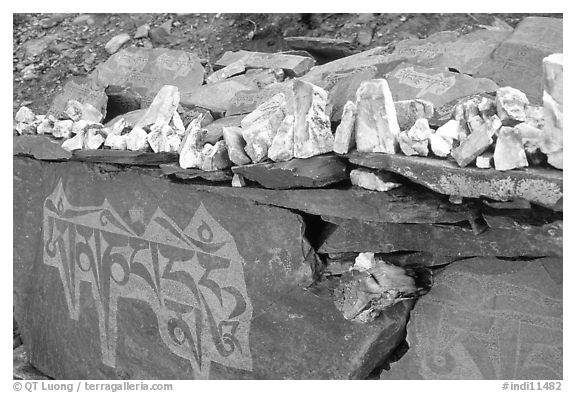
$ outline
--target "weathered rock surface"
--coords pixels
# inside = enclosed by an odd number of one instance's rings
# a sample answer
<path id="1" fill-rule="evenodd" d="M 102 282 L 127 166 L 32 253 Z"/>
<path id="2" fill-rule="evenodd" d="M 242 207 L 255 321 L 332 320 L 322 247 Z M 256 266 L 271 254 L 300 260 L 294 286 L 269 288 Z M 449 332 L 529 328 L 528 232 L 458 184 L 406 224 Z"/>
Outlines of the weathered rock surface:
<path id="1" fill-rule="evenodd" d="M 234 95 L 229 101 L 226 112 L 226 116 L 245 114 L 252 112 L 259 106 L 278 94 L 282 93 L 286 95 L 292 91 L 293 80 L 289 79 L 281 83 L 275 83 L 261 89 L 239 90 Z"/>
<path id="2" fill-rule="evenodd" d="M 325 153 L 333 152 L 334 138 L 332 134 L 329 116 L 326 114 L 327 92 L 320 88 L 312 84 L 296 80 L 293 85 L 294 105 L 294 158 L 307 158 Z M 290 113 L 290 104 L 288 110 Z"/>
<path id="3" fill-rule="evenodd" d="M 19 122 L 30 123 L 34 122 L 36 119 L 34 112 L 27 107 L 26 106 L 22 106 L 17 112 L 15 116 L 15 121 Z"/>
<path id="4" fill-rule="evenodd" d="M 441 137 L 446 141 L 451 144 L 454 140 L 458 140 L 459 135 L 461 126 L 459 121 L 451 119 L 447 122 L 436 130 L 435 134 Z"/>
<path id="5" fill-rule="evenodd" d="M 56 138 L 62 138 L 66 139 L 70 138 L 72 134 L 73 122 L 72 120 L 59 120 L 61 121 L 56 121 L 54 124 L 52 135 Z"/>
<path id="6" fill-rule="evenodd" d="M 418 119 L 412 127 L 407 131 L 403 131 L 398 135 L 398 139 L 401 151 L 408 156 L 414 155 L 427 156 L 429 152 L 428 146 L 429 144 L 429 138 L 433 131 L 429 127 L 427 119 Z"/>
<path id="7" fill-rule="evenodd" d="M 428 138 L 429 140 L 430 148 L 433 154 L 438 157 L 447 157 L 451 152 L 452 144 L 442 137 L 436 133 L 431 133 Z"/>
<path id="8" fill-rule="evenodd" d="M 543 82 L 544 89 L 558 104 L 563 104 L 563 53 L 556 53 L 548 56 L 543 59 Z"/>
<path id="9" fill-rule="evenodd" d="M 391 92 L 385 79 L 376 79 L 374 80 L 362 82 L 356 94 L 357 98 L 356 102 L 357 108 L 356 128 L 355 129 L 357 150 L 361 152 L 383 152 L 393 154 L 398 151 L 398 145 L 397 136 L 400 132 L 395 108 Z"/>
<path id="10" fill-rule="evenodd" d="M 221 113 L 227 112 L 232 100 L 238 92 L 250 90 L 253 88 L 252 87 L 238 81 L 230 79 L 202 86 L 188 92 L 182 93 L 182 105 L 191 106 L 196 106 L 207 109 L 214 112 Z"/>
<path id="11" fill-rule="evenodd" d="M 179 105 L 181 96 L 177 86 L 165 85 L 159 90 L 147 111 L 136 123 L 133 127 L 144 127 L 154 125 L 161 127 L 168 125 Z"/>
<path id="12" fill-rule="evenodd" d="M 415 124 L 418 119 L 428 119 L 432 117 L 434 113 L 434 105 L 428 101 L 417 99 L 412 100 L 398 101 L 394 102 L 399 126 L 402 131 L 411 129 L 410 128 Z"/>
<path id="13" fill-rule="evenodd" d="M 241 61 L 234 62 L 228 65 L 227 66 L 216 71 L 212 74 L 206 79 L 206 83 L 209 84 L 215 83 L 223 80 L 235 75 L 243 73 L 245 69 L 244 63 L 240 60 Z"/>
<path id="14" fill-rule="evenodd" d="M 366 169 L 353 169 L 350 173 L 350 179 L 352 184 L 368 190 L 384 192 L 400 187 L 400 183 L 394 181 L 390 174 Z"/>
<path id="15" fill-rule="evenodd" d="M 145 24 L 138 27 L 134 35 L 135 40 L 136 39 L 143 38 L 147 37 L 150 30 L 150 26 L 147 24 Z"/>
<path id="16" fill-rule="evenodd" d="M 211 182 L 224 182 L 232 180 L 232 174 L 230 170 L 223 170 L 207 171 L 200 169 L 185 169 L 181 167 L 177 164 L 160 164 L 159 166 L 161 171 L 166 175 L 175 177 L 179 179 L 187 180 L 196 179 L 202 179 L 207 180 Z"/>
<path id="17" fill-rule="evenodd" d="M 14 156 L 18 155 L 29 156 L 39 160 L 67 160 L 71 158 L 71 153 L 61 147 L 62 142 L 52 140 L 44 136 L 28 135 L 23 136 L 17 136 L 13 137 L 13 154 Z"/>
<path id="18" fill-rule="evenodd" d="M 390 365 L 390 370 L 382 372 L 380 379 L 401 380 L 437 379 L 453 380 L 457 379 L 472 380 L 561 380 L 563 376 L 563 341 L 562 262 L 560 258 L 548 258 L 529 261 L 504 261 L 493 258 L 475 258 L 453 263 L 435 275 L 434 285 L 429 293 L 420 299 L 411 314 L 406 336 L 411 348 L 400 360 Z"/>
<path id="19" fill-rule="evenodd" d="M 115 36 L 106 43 L 105 48 L 106 52 L 107 52 L 112 55 L 116 53 L 122 46 L 123 45 L 130 40 L 130 35 L 125 33 L 120 34 Z"/>
<path id="20" fill-rule="evenodd" d="M 372 223 L 356 220 L 340 220 L 335 228 L 327 228 L 322 244 L 319 249 L 319 253 L 360 252 L 388 253 L 399 251 L 420 251 L 460 257 L 482 256 L 521 257 L 563 256 L 562 237 L 563 226 L 562 221 L 537 226 L 515 224 L 514 226 L 489 228 L 480 234 L 475 234 L 473 230 L 459 226 L 424 224 Z"/>
<path id="21" fill-rule="evenodd" d="M 202 152 L 202 163 L 200 169 L 207 171 L 217 171 L 229 168 L 232 166 L 232 162 L 230 161 L 226 147 L 225 141 L 220 141 L 213 145 L 208 143 L 203 147 Z"/>
<path id="22" fill-rule="evenodd" d="M 480 155 L 476 158 L 476 166 L 477 168 L 488 169 L 493 167 L 494 157 L 494 153 L 489 152 L 485 152 Z"/>
<path id="23" fill-rule="evenodd" d="M 492 81 L 485 78 L 474 78 L 467 75 L 461 74 L 440 69 L 428 68 L 408 63 L 402 63 L 389 73 L 386 79 L 390 87 L 394 101 L 408 100 L 413 99 L 422 99 L 430 102 L 436 107 L 444 104 L 461 97 L 482 92 L 489 92 L 496 91 L 499 87 Z"/>
<path id="24" fill-rule="evenodd" d="M 483 123 L 475 129 L 466 139 L 462 141 L 458 147 L 452 150 L 452 155 L 460 167 L 464 167 L 472 162 L 492 145 L 494 132 L 487 124 Z"/>
<path id="25" fill-rule="evenodd" d="M 502 87 L 497 90 L 496 99 L 497 110 L 498 116 L 504 125 L 508 125 L 513 126 L 519 122 L 522 122 L 526 120 L 526 112 L 529 102 L 525 94 L 520 90 L 509 87 Z"/>
<path id="26" fill-rule="evenodd" d="M 127 150 L 127 134 L 125 135 L 118 135 L 111 133 L 109 134 L 108 134 L 104 143 L 104 146 L 110 147 L 111 149 L 118 150 Z"/>
<path id="27" fill-rule="evenodd" d="M 352 43 L 346 40 L 320 37 L 283 37 L 289 48 L 297 50 L 304 50 L 312 54 L 317 61 L 321 64 L 337 59 L 351 55 L 353 53 L 352 48 Z"/>
<path id="28" fill-rule="evenodd" d="M 254 112 L 242 119 L 242 136 L 246 142 L 245 151 L 254 163 L 258 163 L 267 157 L 269 147 L 271 146 L 275 136 L 285 116 L 285 112 L 283 108 L 284 96 L 280 94 L 269 101 L 263 104 Z"/>
<path id="29" fill-rule="evenodd" d="M 277 189 L 302 188 L 311 188 L 322 187 L 339 182 L 348 178 L 346 166 L 338 157 L 331 155 L 323 155 L 304 159 L 294 159 L 286 162 L 254 164 L 231 168 L 234 173 L 243 175 L 246 178 L 257 182 L 266 188 Z"/>
<path id="30" fill-rule="evenodd" d="M 355 147 L 355 125 L 357 113 L 357 108 L 353 101 L 347 101 L 344 108 L 340 124 L 336 128 L 334 139 L 334 152 L 341 154 L 347 154 L 351 149 Z"/>
<path id="31" fill-rule="evenodd" d="M 186 131 L 184 138 L 182 139 L 181 146 L 179 153 L 179 166 L 184 169 L 195 168 L 201 168 L 203 159 L 202 150 L 205 143 L 205 134 L 207 133 L 200 128 L 201 117 L 198 117 L 190 123 Z"/>
<path id="32" fill-rule="evenodd" d="M 236 116 L 227 116 L 216 120 L 208 124 L 204 125 L 204 120 L 202 120 L 201 126 L 206 132 L 206 141 L 213 144 L 219 140 L 223 138 L 223 129 L 226 127 L 241 127 L 241 122 L 245 115 L 238 115 Z"/>
<path id="33" fill-rule="evenodd" d="M 204 82 L 204 68 L 196 55 L 184 51 L 161 48 L 149 49 L 133 47 L 124 49 L 113 55 L 105 62 L 97 66 L 90 78 L 104 88 L 110 85 L 130 87 L 150 103 L 153 98 L 164 85 L 172 85 L 177 87 L 184 101 L 184 96 L 196 90 Z M 146 101 L 143 101 L 144 106 Z"/>
<path id="34" fill-rule="evenodd" d="M 500 201 L 505 201 L 517 198 L 522 198 L 540 205 L 552 208 L 563 199 L 563 177 L 560 171 L 541 168 L 532 168 L 516 171 L 503 171 L 472 168 L 460 168 L 456 163 L 445 160 L 426 157 L 409 157 L 401 155 L 354 153 L 349 156 L 350 163 L 376 169 L 382 169 L 402 175 L 410 180 L 423 185 L 437 192 L 447 195 L 458 195 L 470 198 L 485 197 Z"/>
<path id="35" fill-rule="evenodd" d="M 238 174 L 234 174 L 231 183 L 232 187 L 244 187 L 247 185 L 243 176 Z"/>
<path id="36" fill-rule="evenodd" d="M 95 150 L 100 148 L 104 144 L 105 138 L 101 133 L 94 129 L 88 129 L 84 134 L 83 149 L 90 150 Z"/>
<path id="37" fill-rule="evenodd" d="M 304 75 L 315 64 L 315 60 L 308 57 L 276 53 L 252 52 L 241 50 L 234 52 L 227 51 L 215 64 L 214 67 L 219 68 L 225 67 L 235 62 L 239 61 L 243 62 L 246 68 L 281 68 L 288 76 L 297 77 Z"/>
<path id="38" fill-rule="evenodd" d="M 173 163 L 178 161 L 178 155 L 175 153 L 158 153 L 138 151 L 126 151 L 107 149 L 98 149 L 96 150 L 77 150 L 73 152 L 73 160 L 96 163 L 111 164 L 142 166 L 156 167 L 161 164 Z"/>
<path id="39" fill-rule="evenodd" d="M 192 190 L 189 184 L 179 184 L 131 170 L 99 176 L 83 163 L 50 166 L 18 157 L 15 166 L 15 194 L 25 196 L 15 205 L 14 264 L 15 315 L 34 366 L 57 379 L 84 378 L 110 379 L 127 378 L 294 379 L 365 378 L 375 366 L 386 358 L 400 342 L 411 304 L 399 303 L 385 312 L 371 324 L 358 324 L 346 320 L 330 298 L 318 298 L 305 289 L 311 281 L 310 259 L 314 252 L 304 237 L 304 224 L 299 216 L 283 209 L 254 205 L 241 200 Z M 60 244 L 68 252 L 68 243 L 58 242 L 64 230 L 74 232 L 85 253 L 111 252 L 115 263 L 95 259 L 102 273 L 97 280 L 63 257 L 51 244 Z M 50 209 L 60 199 L 65 212 L 73 214 L 60 217 Z M 117 251 L 125 247 L 136 255 L 135 261 L 125 260 Z M 87 209 L 100 208 L 111 221 L 101 221 Z M 218 347 L 224 338 L 234 338 L 233 346 Z M 180 342 L 172 337 L 185 337 L 188 350 L 182 351 Z M 105 292 L 97 291 L 98 282 L 110 283 Z M 49 249 L 41 254 L 30 243 Z M 157 256 L 160 270 L 152 269 Z M 107 242 L 93 243 L 98 235 Z M 234 332 L 226 322 L 236 322 Z M 160 295 L 165 303 L 156 302 Z M 198 359 L 190 348 L 196 348 Z"/>
<path id="40" fill-rule="evenodd" d="M 273 139 L 267 154 L 270 159 L 275 162 L 287 161 L 294 158 L 294 115 L 287 115 L 283 120 L 279 127 L 277 132 Z"/>
<path id="41" fill-rule="evenodd" d="M 150 132 L 147 135 L 147 140 L 149 145 L 155 153 L 166 152 L 179 152 L 181 142 L 180 138 L 176 133 L 174 129 L 167 125 L 160 126 L 156 125 L 153 125 Z"/>
<path id="42" fill-rule="evenodd" d="M 91 105 L 105 117 L 106 113 L 107 100 L 108 100 L 105 89 L 97 84 L 92 80 L 88 78 L 73 77 L 69 79 L 63 87 L 63 91 L 54 98 L 52 105 L 46 115 L 52 115 L 58 118 L 64 110 L 69 100 L 75 100 L 81 103 Z"/>
<path id="43" fill-rule="evenodd" d="M 133 151 L 144 151 L 148 148 L 147 133 L 145 130 L 139 127 L 134 127 L 127 135 L 126 142 L 128 150 Z"/>
<path id="44" fill-rule="evenodd" d="M 240 127 L 223 127 L 223 135 L 224 141 L 228 150 L 229 159 L 236 165 L 245 165 L 251 162 L 250 158 L 247 156 L 244 150 L 245 142 L 242 136 L 242 131 Z"/>
<path id="45" fill-rule="evenodd" d="M 528 163 L 524 149 L 521 136 L 517 129 L 510 127 L 502 127 L 499 133 L 496 143 L 494 153 L 494 164 L 496 169 L 501 171 L 524 167 L 528 167 Z"/>
<path id="46" fill-rule="evenodd" d="M 525 17 L 516 27 L 513 33 L 496 48 L 490 57 L 490 61 L 485 62 L 478 70 L 477 76 L 493 79 L 499 86 L 510 86 L 520 90 L 526 94 L 531 103 L 540 105 L 542 101 L 542 59 L 548 55 L 563 52 L 563 19 L 547 17 Z"/>

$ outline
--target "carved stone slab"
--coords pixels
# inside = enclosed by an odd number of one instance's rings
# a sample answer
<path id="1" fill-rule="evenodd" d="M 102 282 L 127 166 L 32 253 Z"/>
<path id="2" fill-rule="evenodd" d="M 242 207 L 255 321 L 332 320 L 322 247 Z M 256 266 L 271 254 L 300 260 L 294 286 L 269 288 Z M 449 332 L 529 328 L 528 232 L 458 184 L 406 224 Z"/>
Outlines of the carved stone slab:
<path id="1" fill-rule="evenodd" d="M 214 68 L 221 68 L 237 61 L 242 61 L 246 68 L 269 68 L 271 69 L 278 68 L 283 70 L 287 76 L 296 77 L 304 75 L 315 63 L 314 58 L 288 54 L 256 52 L 252 52 L 242 50 L 234 52 L 228 51 L 215 63 Z"/>
<path id="2" fill-rule="evenodd" d="M 340 160 L 337 156 L 329 155 L 322 155 L 304 159 L 295 159 L 285 162 L 252 164 L 248 165 L 232 167 L 234 173 L 242 175 L 246 178 L 257 182 L 266 188 L 280 189 L 299 188 L 312 188 L 323 187 L 330 184 L 337 183 L 348 178 L 345 163 Z"/>
<path id="3" fill-rule="evenodd" d="M 518 24 L 513 33 L 496 48 L 491 56 L 491 60 L 478 69 L 477 75 L 493 79 L 499 86 L 511 86 L 524 92 L 532 105 L 542 105 L 542 59 L 550 54 L 563 52 L 563 19 L 546 17 L 527 17 Z"/>
<path id="4" fill-rule="evenodd" d="M 143 48 L 131 47 L 122 50 L 113 55 L 105 62 L 97 66 L 91 77 L 101 86 L 106 87 L 112 85 L 130 87 L 150 102 L 163 85 L 172 85 L 177 86 L 181 95 L 194 91 L 204 82 L 204 68 L 196 55 L 188 52 L 163 48 L 147 49 Z M 146 105 L 147 101 L 142 103 Z"/>
<path id="5" fill-rule="evenodd" d="M 519 197 L 540 205 L 552 208 L 562 200 L 563 194 L 563 176 L 562 171 L 542 168 L 529 168 L 524 170 L 498 171 L 493 169 L 461 168 L 453 161 L 424 157 L 419 157 L 378 153 L 353 153 L 349 157 L 351 163 L 377 169 L 384 169 L 401 175 L 413 181 L 442 194 L 474 198 L 485 197 L 505 202 Z"/>
<path id="6" fill-rule="evenodd" d="M 563 341 L 562 260 L 558 258 L 548 258 L 529 261 L 505 261 L 489 258 L 475 258 L 453 263 L 435 275 L 435 282 L 430 292 L 419 300 L 412 313 L 408 327 L 407 340 L 410 344 L 410 349 L 400 360 L 390 365 L 390 370 L 382 372 L 381 379 L 398 380 L 402 379 L 487 380 L 561 380 L 563 376 Z"/>
<path id="7" fill-rule="evenodd" d="M 371 324 L 346 321 L 331 299 L 317 297 L 305 289 L 311 282 L 314 253 L 304 236 L 304 224 L 299 216 L 284 209 L 256 205 L 237 199 L 191 189 L 188 184 L 179 184 L 130 169 L 116 173 L 99 173 L 78 162 L 56 164 L 14 157 L 14 258 L 14 310 L 31 363 L 42 372 L 55 379 L 309 379 L 364 378 L 391 353 L 401 340 L 411 303 L 399 303 Z"/>

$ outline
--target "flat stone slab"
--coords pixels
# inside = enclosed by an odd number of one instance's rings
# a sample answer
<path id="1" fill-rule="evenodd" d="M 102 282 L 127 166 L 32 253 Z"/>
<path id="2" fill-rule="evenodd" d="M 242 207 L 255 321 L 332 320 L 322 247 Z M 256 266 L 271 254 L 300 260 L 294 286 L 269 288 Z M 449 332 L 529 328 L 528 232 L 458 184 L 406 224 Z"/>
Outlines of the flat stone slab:
<path id="1" fill-rule="evenodd" d="M 305 50 L 314 56 L 316 60 L 322 63 L 351 55 L 353 54 L 353 47 L 352 43 L 346 40 L 320 37 L 283 37 L 289 48 L 297 50 Z"/>
<path id="2" fill-rule="evenodd" d="M 222 113 L 226 112 L 231 104 L 232 100 L 238 92 L 249 90 L 253 87 L 234 80 L 223 80 L 223 81 L 212 84 L 203 85 L 187 92 L 181 93 L 181 104 L 185 106 L 198 106 L 215 112 Z"/>
<path id="3" fill-rule="evenodd" d="M 206 141 L 213 144 L 219 140 L 223 138 L 223 127 L 241 127 L 241 120 L 246 116 L 240 115 L 235 116 L 229 116 L 223 117 L 212 122 L 202 128 L 208 130 L 207 134 Z"/>
<path id="4" fill-rule="evenodd" d="M 326 217 L 325 220 L 338 222 L 336 228 L 327 229 L 325 239 L 319 249 L 319 253 L 361 252 L 388 253 L 402 251 L 422 251 L 434 254 L 462 257 L 487 256 L 510 257 L 529 257 L 562 256 L 563 222 L 559 221 L 539 226 L 518 223 L 513 226 L 494 226 L 477 235 L 472 229 L 457 225 L 378 223 L 363 222 L 358 220 L 334 220 Z"/>
<path id="5" fill-rule="evenodd" d="M 27 354 L 23 345 L 13 350 L 13 380 L 49 380 L 50 378 L 40 372 L 36 369 L 29 363 Z"/>
<path id="6" fill-rule="evenodd" d="M 74 160 L 80 161 L 102 163 L 108 163 L 128 165 L 155 166 L 162 164 L 172 163 L 178 161 L 178 154 L 165 152 L 160 153 L 131 151 L 126 151 L 107 149 L 100 149 L 96 150 L 75 150 L 72 155 Z"/>
<path id="7" fill-rule="evenodd" d="M 563 52 L 563 19 L 547 17 L 525 17 L 516 27 L 512 34 L 495 49 L 489 61 L 482 65 L 478 70 L 477 75 L 492 79 L 501 86 L 511 86 L 524 92 L 532 105 L 542 105 L 543 80 L 542 63 L 543 58 L 550 54 Z"/>
<path id="8" fill-rule="evenodd" d="M 185 169 L 181 168 L 178 164 L 159 164 L 160 168 L 162 172 L 166 175 L 172 175 L 177 178 L 186 180 L 191 179 L 201 178 L 210 181 L 218 182 L 225 181 L 231 181 L 233 176 L 231 171 L 204 171 L 200 169 Z"/>
<path id="9" fill-rule="evenodd" d="M 322 155 L 304 159 L 295 159 L 285 162 L 252 164 L 248 165 L 232 167 L 234 173 L 242 175 L 246 178 L 257 182 L 266 188 L 278 189 L 301 188 L 313 188 L 322 187 L 339 182 L 348 178 L 348 176 L 345 163 L 339 158 L 333 155 Z"/>
<path id="10" fill-rule="evenodd" d="M 390 380 L 418 380 L 422 379 L 439 380 L 507 380 L 519 383 L 523 380 L 563 380 L 563 341 L 562 260 L 558 258 L 548 258 L 529 261 L 505 261 L 488 258 L 474 258 L 453 263 L 435 275 L 435 283 L 430 292 L 419 300 L 411 314 L 407 336 L 410 348 L 406 354 L 395 363 L 391 363 L 389 371 L 383 370 L 380 378 Z"/>
<path id="11" fill-rule="evenodd" d="M 105 116 L 106 116 L 107 99 L 108 99 L 104 88 L 96 84 L 88 78 L 82 77 L 71 77 L 65 84 L 61 93 L 58 94 L 54 99 L 50 108 L 47 113 L 47 115 L 52 115 L 57 117 L 66 109 L 66 105 L 69 100 L 75 100 L 83 104 L 90 104 Z"/>
<path id="12" fill-rule="evenodd" d="M 13 156 L 19 155 L 32 157 L 39 160 L 57 161 L 68 160 L 72 157 L 72 153 L 66 150 L 61 147 L 62 140 L 55 140 L 45 136 L 33 135 L 13 136 Z"/>
<path id="13" fill-rule="evenodd" d="M 332 217 L 348 219 L 360 219 L 365 221 L 407 223 L 454 223 L 468 220 L 470 215 L 469 208 L 463 205 L 454 205 L 449 203 L 447 198 L 426 190 L 413 190 L 403 187 L 386 192 L 375 192 L 357 188 L 345 189 L 309 189 L 275 190 L 247 187 L 239 188 L 204 186 L 198 186 L 190 185 L 195 189 L 221 195 L 244 199 L 253 203 L 264 204 L 302 211 L 307 213 L 325 217 Z"/>
<path id="14" fill-rule="evenodd" d="M 217 69 L 225 67 L 232 63 L 239 61 L 243 62 L 246 68 L 268 68 L 272 69 L 277 68 L 283 70 L 287 76 L 296 77 L 304 75 L 315 63 L 315 59 L 308 57 L 288 54 L 274 53 L 252 52 L 240 50 L 235 52 L 228 51 L 214 64 L 214 68 Z"/>
<path id="15" fill-rule="evenodd" d="M 533 167 L 521 170 L 499 171 L 494 169 L 460 168 L 454 161 L 423 157 L 419 157 L 378 153 L 359 153 L 355 152 L 348 156 L 351 163 L 375 169 L 384 169 L 402 175 L 410 180 L 423 185 L 437 192 L 447 195 L 454 195 L 471 198 L 485 197 L 501 201 L 506 201 L 521 198 L 546 207 L 553 208 L 563 199 L 563 172 L 557 170 Z"/>
<path id="16" fill-rule="evenodd" d="M 431 102 L 436 106 L 441 106 L 456 99 L 473 94 L 488 92 L 493 92 L 498 89 L 498 85 L 489 79 L 483 78 L 474 78 L 467 75 L 435 68 L 429 68 L 415 65 L 408 63 L 402 63 L 389 73 L 386 78 L 395 101 L 415 99 L 422 99 Z"/>
<path id="17" fill-rule="evenodd" d="M 226 116 L 229 116 L 249 113 L 255 110 L 258 106 L 267 101 L 277 94 L 282 93 L 288 94 L 292 89 L 293 82 L 290 79 L 281 83 L 276 83 L 268 86 L 262 89 L 254 89 L 244 90 L 236 92 L 232 98 L 228 101 L 228 105 L 226 109 Z"/>
<path id="18" fill-rule="evenodd" d="M 364 324 L 345 320 L 331 298 L 317 297 L 305 289 L 312 281 L 315 255 L 304 235 L 304 223 L 301 217 L 285 209 L 256 205 L 242 200 L 191 189 L 188 184 L 180 184 L 128 168 L 123 172 L 101 174 L 80 162 L 48 163 L 21 157 L 14 157 L 14 310 L 31 363 L 42 372 L 56 379 L 333 379 L 364 378 L 391 353 L 402 340 L 411 302 L 398 303 L 372 323 Z"/>
<path id="19" fill-rule="evenodd" d="M 144 48 L 131 47 L 122 50 L 112 56 L 105 62 L 97 66 L 90 77 L 101 86 L 105 87 L 112 85 L 130 87 L 147 99 L 151 101 L 159 90 L 165 85 L 173 85 L 177 87 L 181 95 L 195 91 L 204 81 L 204 69 L 199 59 L 195 54 L 183 51 L 163 48 L 148 49 Z"/>

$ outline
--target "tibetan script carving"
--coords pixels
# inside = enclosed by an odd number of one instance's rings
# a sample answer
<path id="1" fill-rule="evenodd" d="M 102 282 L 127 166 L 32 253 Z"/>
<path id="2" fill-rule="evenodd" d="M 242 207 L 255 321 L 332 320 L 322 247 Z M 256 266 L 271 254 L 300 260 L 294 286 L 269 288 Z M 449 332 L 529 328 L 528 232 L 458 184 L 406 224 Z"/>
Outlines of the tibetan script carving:
<path id="1" fill-rule="evenodd" d="M 456 78 L 453 76 L 446 77 L 443 73 L 439 73 L 432 75 L 415 71 L 413 67 L 406 67 L 396 71 L 392 76 L 399 79 L 399 83 L 407 85 L 416 88 L 421 88 L 420 92 L 416 96 L 417 99 L 428 93 L 438 95 L 442 95 L 452 87 L 456 82 Z"/>
<path id="2" fill-rule="evenodd" d="M 69 204 L 61 182 L 45 201 L 43 229 L 44 233 L 44 264 L 57 268 L 62 282 L 70 318 L 78 320 L 80 312 L 80 282 L 89 283 L 98 316 L 102 358 L 104 365 L 116 367 L 117 319 L 123 315 L 117 315 L 119 298 L 134 299 L 147 303 L 158 318 L 159 335 L 171 352 L 190 361 L 195 378 L 209 378 L 211 362 L 239 369 L 252 371 L 252 360 L 249 344 L 249 335 L 252 307 L 245 285 L 242 258 L 238 252 L 234 239 L 208 212 L 201 203 L 187 226 L 183 230 L 158 207 L 146 226 L 141 222 L 131 225 L 124 221 L 106 199 L 100 206 L 78 207 Z"/>

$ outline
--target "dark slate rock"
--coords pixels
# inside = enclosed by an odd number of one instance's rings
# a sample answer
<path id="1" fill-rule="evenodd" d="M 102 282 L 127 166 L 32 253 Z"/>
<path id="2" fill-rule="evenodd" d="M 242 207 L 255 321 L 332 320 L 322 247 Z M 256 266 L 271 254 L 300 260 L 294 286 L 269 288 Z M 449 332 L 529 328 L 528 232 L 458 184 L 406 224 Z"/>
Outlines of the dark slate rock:
<path id="1" fill-rule="evenodd" d="M 100 174 L 79 162 L 57 164 L 16 157 L 14 161 L 14 278 L 14 310 L 33 366 L 56 379 L 309 379 L 364 378 L 395 349 L 402 339 L 411 303 L 399 303 L 369 325 L 345 320 L 331 299 L 318 297 L 306 290 L 312 281 L 314 253 L 304 235 L 304 222 L 299 216 L 284 209 L 254 205 L 238 199 L 214 195 L 128 168 L 124 172 Z"/>
<path id="2" fill-rule="evenodd" d="M 419 157 L 378 153 L 353 153 L 349 157 L 351 163 L 375 169 L 384 169 L 401 175 L 413 181 L 445 195 L 455 195 L 472 198 L 485 197 L 500 201 L 504 201 L 520 198 L 553 209 L 563 196 L 563 176 L 562 171 L 542 168 L 529 168 L 522 170 L 500 171 L 493 169 L 461 168 L 453 161 L 424 157 Z"/>
<path id="3" fill-rule="evenodd" d="M 72 153 L 66 150 L 61 147 L 62 141 L 52 139 L 46 136 L 32 135 L 13 136 L 13 155 L 19 155 L 32 157 L 39 160 L 51 160 L 56 161 L 67 160 L 72 157 Z"/>
<path id="4" fill-rule="evenodd" d="M 142 96 L 129 87 L 115 86 L 108 86 L 105 91 L 108 98 L 107 106 L 107 110 L 105 122 L 121 115 L 141 109 L 143 106 Z"/>
<path id="5" fill-rule="evenodd" d="M 356 102 L 356 92 L 363 81 L 365 81 L 376 78 L 378 73 L 377 67 L 370 66 L 369 67 L 361 68 L 345 74 L 334 74 L 330 80 L 329 85 L 326 87 L 328 91 L 328 98 L 327 105 L 332 107 L 330 118 L 332 122 L 337 122 L 341 121 L 344 107 L 347 101 Z"/>
<path id="6" fill-rule="evenodd" d="M 422 251 L 435 254 L 464 257 L 482 256 L 523 257 L 562 256 L 563 222 L 558 221 L 538 226 L 516 223 L 511 219 L 505 221 L 514 225 L 493 225 L 478 235 L 469 226 L 428 224 L 371 223 L 354 220 L 332 219 L 337 225 L 326 228 L 319 252 L 324 253 L 357 252 L 380 252 L 387 253 L 399 251 Z"/>
<path id="7" fill-rule="evenodd" d="M 391 364 L 389 371 L 382 371 L 380 379 L 399 380 L 439 379 L 448 380 L 511 380 L 559 380 L 563 379 L 563 341 L 562 260 L 558 258 L 549 258 L 530 261 L 505 261 L 488 258 L 476 258 L 453 263 L 435 276 L 435 282 L 431 291 L 419 300 L 411 315 L 407 336 L 410 348 L 399 361 Z"/>
<path id="8" fill-rule="evenodd" d="M 346 40 L 320 37 L 286 37 L 284 38 L 289 48 L 300 50 L 305 50 L 314 56 L 319 64 L 321 64 L 353 54 L 353 46 L 351 42 Z"/>
<path id="9" fill-rule="evenodd" d="M 200 169 L 185 169 L 181 168 L 178 164 L 160 164 L 160 168 L 165 175 L 172 175 L 177 178 L 186 180 L 189 179 L 201 178 L 210 181 L 220 182 L 223 181 L 231 181 L 233 176 L 231 171 L 204 171 Z"/>
<path id="10" fill-rule="evenodd" d="M 25 347 L 21 345 L 17 348 L 13 350 L 13 380 L 47 380 L 52 379 L 45 375 L 32 366 L 29 362 L 28 357 L 26 353 Z"/>
<path id="11" fill-rule="evenodd" d="M 543 88 L 542 81 L 542 59 L 550 54 L 563 52 L 563 19 L 546 17 L 526 17 L 516 27 L 513 33 L 494 50 L 489 61 L 482 65 L 477 72 L 477 76 L 487 77 L 493 80 L 500 86 L 511 86 L 524 92 L 532 105 L 541 105 Z"/>
<path id="12" fill-rule="evenodd" d="M 287 162 L 269 163 L 260 163 L 233 167 L 232 171 L 237 174 L 243 175 L 247 179 L 255 181 L 267 188 L 278 189 L 301 188 L 313 188 L 322 187 L 339 182 L 348 178 L 346 166 L 342 160 L 336 156 L 332 155 L 322 155 L 304 159 L 293 159 Z"/>
<path id="13" fill-rule="evenodd" d="M 252 52 L 240 50 L 235 52 L 227 51 L 214 65 L 215 70 L 221 68 L 237 61 L 242 61 L 247 68 L 278 68 L 283 70 L 287 76 L 296 77 L 304 75 L 315 63 L 314 59 L 307 57 L 287 54 L 277 53 Z"/>
<path id="14" fill-rule="evenodd" d="M 380 222 L 415 223 L 453 223 L 465 221 L 471 216 L 467 206 L 450 204 L 445 197 L 423 189 L 413 190 L 407 186 L 386 192 L 375 192 L 357 188 L 343 189 L 313 189 L 271 190 L 247 187 L 240 188 L 222 187 L 198 186 L 198 190 L 225 196 L 241 198 L 254 203 L 270 205 L 292 209 L 320 216 Z"/>
<path id="15" fill-rule="evenodd" d="M 161 164 L 173 163 L 178 161 L 178 153 L 156 153 L 150 152 L 128 151 L 105 149 L 99 149 L 97 150 L 77 150 L 73 152 L 73 159 L 80 161 L 100 163 L 108 163 L 130 165 L 157 166 Z"/>
<path id="16" fill-rule="evenodd" d="M 233 99 L 239 92 L 250 91 L 253 87 L 233 79 L 228 79 L 216 83 L 203 85 L 191 91 L 181 94 L 181 103 L 185 106 L 196 106 L 207 109 L 216 113 L 223 113 L 227 111 L 231 104 Z"/>

